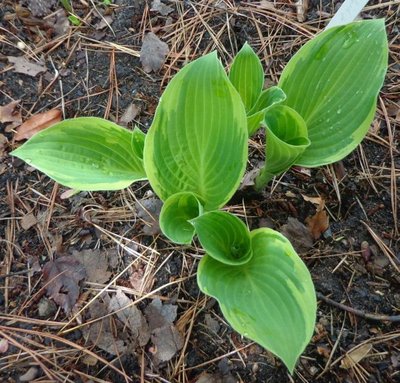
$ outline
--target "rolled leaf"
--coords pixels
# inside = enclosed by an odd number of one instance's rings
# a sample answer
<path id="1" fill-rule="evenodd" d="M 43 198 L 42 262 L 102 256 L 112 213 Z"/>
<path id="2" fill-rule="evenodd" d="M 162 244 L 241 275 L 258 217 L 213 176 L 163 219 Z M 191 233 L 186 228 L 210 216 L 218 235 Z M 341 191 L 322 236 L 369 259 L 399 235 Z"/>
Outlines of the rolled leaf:
<path id="1" fill-rule="evenodd" d="M 248 113 L 248 127 L 249 137 L 253 134 L 259 129 L 261 124 L 263 120 L 267 109 L 272 106 L 279 104 L 285 100 L 286 96 L 282 90 L 278 86 L 274 86 L 265 90 L 261 93 L 259 98 L 256 103 Z"/>
<path id="2" fill-rule="evenodd" d="M 229 265 L 239 265 L 248 262 L 252 254 L 251 247 L 250 234 L 244 223 L 238 218 L 226 212 L 218 211 L 206 213 L 190 221 L 193 225 L 199 240 L 206 253 L 215 259 Z"/>
<path id="3" fill-rule="evenodd" d="M 130 131 L 104 119 L 92 117 L 82 117 L 63 121 L 38 133 L 23 145 L 11 153 L 44 173 L 61 184 L 73 189 L 90 191 L 123 189 L 136 181 L 146 179 L 143 163 L 144 134 L 138 129 Z"/>
<path id="4" fill-rule="evenodd" d="M 195 230 L 190 221 L 202 214 L 203 208 L 199 199 L 193 193 L 183 192 L 172 195 L 166 200 L 161 210 L 160 217 L 160 227 L 165 236 L 177 244 L 190 244 L 192 240 Z"/>
<path id="5" fill-rule="evenodd" d="M 208 255 L 203 257 L 199 266 L 197 276 L 199 286 L 203 292 L 217 299 L 225 317 L 234 329 L 244 336 L 255 341 L 282 359 L 292 373 L 297 360 L 310 340 L 313 333 L 316 315 L 316 297 L 310 274 L 307 268 L 296 253 L 288 240 L 276 231 L 263 228 L 251 232 L 252 256 L 247 263 L 233 266 L 219 261 Z"/>
<path id="6" fill-rule="evenodd" d="M 237 188 L 244 173 L 247 159 L 247 131 L 245 110 L 239 95 L 232 85 L 215 53 L 211 53 L 198 59 L 184 67 L 171 81 L 164 92 L 157 108 L 155 117 L 146 138 L 144 154 L 145 169 L 151 185 L 159 197 L 164 201 L 174 194 L 181 192 L 192 192 L 203 201 L 205 210 L 213 210 L 225 205 Z"/>
<path id="7" fill-rule="evenodd" d="M 289 169 L 309 146 L 310 142 L 308 138 L 307 127 L 303 119 L 295 110 L 283 105 L 277 105 L 268 109 L 265 115 L 264 122 L 266 129 L 266 159 L 265 164 L 255 181 L 256 188 L 260 189 L 266 185 L 273 177 L 282 173 Z"/>
<path id="8" fill-rule="evenodd" d="M 304 45 L 287 64 L 279 81 L 279 85 L 287 95 L 286 105 L 294 109 L 302 116 L 306 123 L 311 144 L 296 162 L 299 166 L 313 167 L 338 161 L 347 155 L 359 144 L 366 134 L 375 114 L 377 97 L 386 73 L 388 58 L 388 46 L 384 20 L 364 20 L 326 30 Z"/>
<path id="9" fill-rule="evenodd" d="M 246 42 L 234 58 L 229 74 L 229 79 L 239 93 L 245 106 L 246 111 L 250 110 L 256 102 L 262 90 L 264 82 L 264 74 L 262 65 L 260 59 L 247 42 Z"/>

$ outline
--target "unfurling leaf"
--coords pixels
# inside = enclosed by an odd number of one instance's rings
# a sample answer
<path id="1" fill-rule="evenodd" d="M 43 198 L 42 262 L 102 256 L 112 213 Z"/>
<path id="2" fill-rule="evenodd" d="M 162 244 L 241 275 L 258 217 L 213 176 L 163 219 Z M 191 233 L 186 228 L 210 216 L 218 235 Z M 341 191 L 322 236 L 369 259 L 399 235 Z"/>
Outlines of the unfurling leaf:
<path id="1" fill-rule="evenodd" d="M 286 96 L 282 90 L 278 86 L 273 86 L 263 91 L 260 95 L 256 103 L 248 113 L 248 117 L 247 119 L 248 123 L 248 127 L 249 137 L 253 134 L 259 129 L 261 124 L 268 109 L 274 105 L 277 105 L 286 100 Z"/>
<path id="2" fill-rule="evenodd" d="M 295 110 L 283 105 L 276 105 L 267 110 L 264 120 L 266 128 L 266 162 L 255 182 L 257 190 L 263 188 L 273 177 L 282 173 L 289 169 L 303 153 L 310 144 L 307 135 L 307 127 L 303 119 Z"/>
<path id="3" fill-rule="evenodd" d="M 226 212 L 218 211 L 206 213 L 190 221 L 193 225 L 200 242 L 206 253 L 216 260 L 229 265 L 240 265 L 248 262 L 252 255 L 250 240 L 250 234 L 244 223 L 238 218 Z"/>
<path id="4" fill-rule="evenodd" d="M 201 215 L 203 211 L 203 207 L 199 199 L 192 193 L 184 192 L 182 193 L 178 193 L 173 195 L 166 200 L 161 210 L 160 219 L 160 227 L 165 236 L 174 242 L 180 244 L 190 244 L 192 240 L 195 230 L 189 221 Z"/>
<path id="5" fill-rule="evenodd" d="M 202 291 L 218 300 L 223 314 L 233 328 L 241 334 L 255 341 L 281 358 L 292 373 L 297 360 L 310 340 L 313 332 L 316 314 L 316 297 L 310 274 L 307 268 L 296 253 L 288 240 L 280 234 L 270 229 L 259 229 L 251 232 L 251 241 L 252 255 L 247 263 L 239 265 L 230 265 L 219 261 L 208 255 L 204 256 L 200 263 L 197 275 L 199 285 Z"/>
<path id="6" fill-rule="evenodd" d="M 238 188 L 245 169 L 247 158 L 247 131 L 245 110 L 239 95 L 229 81 L 222 65 L 214 52 L 202 57 L 187 65 L 172 79 L 162 96 L 146 139 L 144 154 L 144 164 L 149 181 L 156 194 L 164 201 L 176 193 L 185 192 L 194 193 L 204 205 L 206 211 L 214 210 L 224 205 Z"/>
<path id="7" fill-rule="evenodd" d="M 143 163 L 144 134 L 138 129 L 130 131 L 104 119 L 92 117 L 82 117 L 61 122 L 36 134 L 26 143 L 11 153 L 13 155 L 22 159 L 61 184 L 71 188 L 83 191 L 108 190 L 115 190 L 124 188 L 136 181 L 146 179 Z"/>
<path id="8" fill-rule="evenodd" d="M 388 58 L 388 46 L 384 21 L 375 19 L 352 23 L 344 26 L 334 27 L 323 32 L 303 46 L 287 64 L 278 83 L 287 96 L 286 105 L 294 109 L 302 116 L 306 123 L 311 144 L 295 163 L 300 166 L 313 167 L 336 162 L 348 155 L 359 144 L 366 134 L 375 114 L 377 97 L 386 73 Z"/>

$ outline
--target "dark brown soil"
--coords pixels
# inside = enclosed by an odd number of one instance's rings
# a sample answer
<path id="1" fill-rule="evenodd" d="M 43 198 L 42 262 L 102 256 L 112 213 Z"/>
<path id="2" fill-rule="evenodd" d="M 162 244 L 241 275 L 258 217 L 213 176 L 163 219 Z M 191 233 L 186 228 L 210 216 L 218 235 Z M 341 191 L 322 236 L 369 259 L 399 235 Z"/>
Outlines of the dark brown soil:
<path id="1" fill-rule="evenodd" d="M 268 226 L 279 230 L 292 217 L 304 223 L 317 209 L 302 196 L 322 196 L 330 217 L 329 229 L 308 249 L 300 252 L 309 267 L 320 298 L 315 335 L 291 377 L 281 362 L 257 345 L 235 333 L 224 320 L 217 303 L 199 293 L 194 272 L 201 253 L 195 247 L 175 248 L 160 235 L 143 235 L 144 222 L 129 209 L 136 199 L 151 197 L 147 183 L 133 184 L 129 192 L 82 193 L 69 199 L 59 198 L 65 189 L 21 161 L 6 154 L 19 145 L 3 123 L 0 132 L 8 138 L 6 153 L 0 159 L 0 339 L 11 336 L 7 352 L 0 349 L 0 381 L 15 382 L 33 366 L 39 368 L 33 382 L 48 382 L 40 363 L 59 372 L 55 381 L 90 382 L 127 382 L 126 377 L 100 361 L 90 364 L 83 353 L 64 343 L 63 339 L 89 349 L 124 372 L 134 382 L 271 382 L 346 382 L 400 382 L 400 272 L 400 249 L 396 211 L 400 169 L 398 149 L 400 118 L 400 98 L 399 3 L 375 1 L 361 17 L 386 17 L 390 45 L 390 66 L 372 130 L 358 149 L 336 166 L 312 169 L 309 175 L 293 168 L 275 185 L 258 194 L 249 188 L 238 192 L 229 204 L 236 213 L 247 215 L 250 228 Z M 275 83 L 288 58 L 313 34 L 322 29 L 335 11 L 334 2 L 311 0 L 305 23 L 297 21 L 295 1 L 263 2 L 264 8 L 250 1 L 188 1 L 164 2 L 174 9 L 167 17 L 150 10 L 150 2 L 118 0 L 108 8 L 95 1 L 99 10 L 113 16 L 111 28 L 95 29 L 100 19 L 92 6 L 85 6 L 83 1 L 72 1 L 76 14 L 86 22 L 58 37 L 50 21 L 52 13 L 62 8 L 57 2 L 48 2 L 50 8 L 41 16 L 35 16 L 28 2 L 1 0 L 0 9 L 0 106 L 18 99 L 24 121 L 34 114 L 63 106 L 64 117 L 97 116 L 117 120 L 132 102 L 141 110 L 134 121 L 144 132 L 148 129 L 162 90 L 171 77 L 185 62 L 217 48 L 225 65 L 244 42 L 249 41 L 260 55 L 270 83 Z M 130 297 L 135 300 L 159 288 L 153 295 L 179 307 L 176 324 L 186 343 L 169 362 L 154 364 L 152 343 L 126 352 L 118 358 L 86 342 L 79 325 L 91 319 L 87 309 L 67 327 L 78 328 L 70 332 L 59 332 L 61 326 L 52 326 L 50 322 L 66 323 L 72 317 L 57 309 L 47 317 L 39 317 L 38 304 L 45 296 L 42 267 L 49 260 L 72 252 L 98 248 L 107 250 L 117 260 L 109 264 L 114 277 L 119 276 L 109 289 L 121 286 L 132 291 L 132 273 L 142 270 L 154 274 L 148 290 Z M 120 46 L 139 52 L 144 32 L 152 31 L 169 44 L 171 51 L 160 73 L 145 74 L 138 59 Z M 14 72 L 6 57 L 22 55 L 33 59 L 35 55 L 46 63 L 47 72 L 34 77 Z M 83 284 L 77 307 L 82 309 L 98 292 L 93 285 Z M 251 164 L 264 159 L 257 143 L 263 139 L 260 133 L 251 145 Z M 347 364 L 354 348 L 362 345 L 368 351 L 351 368 Z M 117 241 L 151 259 L 151 269 L 144 260 L 136 261 Z M 31 212 L 38 222 L 25 230 L 21 224 L 22 218 Z M 377 320 L 365 319 L 365 313 L 388 316 Z M 137 305 L 142 310 L 150 303 L 150 294 Z M 345 304 L 349 309 L 337 307 L 323 297 Z M 37 331 L 29 334 L 14 329 Z M 51 339 L 46 333 L 63 338 Z M 39 345 L 48 347 L 47 355 Z M 26 48 L 16 47 L 19 40 Z M 60 75 L 53 82 L 56 69 Z M 31 273 L 26 271 L 36 264 Z"/>

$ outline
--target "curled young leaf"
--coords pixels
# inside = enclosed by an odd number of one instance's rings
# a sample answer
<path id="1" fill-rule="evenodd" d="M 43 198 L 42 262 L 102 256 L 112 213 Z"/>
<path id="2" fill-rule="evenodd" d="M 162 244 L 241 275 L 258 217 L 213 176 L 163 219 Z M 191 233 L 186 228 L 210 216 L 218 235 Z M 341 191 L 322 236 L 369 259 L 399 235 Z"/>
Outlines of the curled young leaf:
<path id="1" fill-rule="evenodd" d="M 209 256 L 227 265 L 240 265 L 248 262 L 252 255 L 250 239 L 250 234 L 245 224 L 237 217 L 226 212 L 218 211 L 212 211 L 204 214 L 190 221 L 193 225 L 200 242 L 202 246 Z"/>
<path id="2" fill-rule="evenodd" d="M 165 236 L 174 242 L 180 244 L 190 244 L 195 232 L 194 228 L 189 221 L 201 215 L 203 211 L 203 207 L 199 199 L 195 194 L 188 192 L 181 192 L 173 195 L 166 200 L 161 210 L 160 217 L 160 227 Z"/>
<path id="3" fill-rule="evenodd" d="M 247 119 L 248 123 L 248 127 L 249 137 L 253 134 L 259 129 L 268 108 L 281 103 L 286 100 L 286 96 L 282 89 L 276 86 L 274 86 L 264 90 L 260 95 L 256 103 L 248 113 L 248 117 Z"/>
<path id="4" fill-rule="evenodd" d="M 229 79 L 240 95 L 245 106 L 246 111 L 250 110 L 256 102 L 262 90 L 264 83 L 264 74 L 261 62 L 257 55 L 247 42 L 246 42 L 234 58 L 229 74 Z"/>
<path id="5" fill-rule="evenodd" d="M 224 316 L 235 330 L 241 334 L 255 341 L 282 359 L 289 370 L 293 372 L 297 359 L 304 350 L 313 333 L 316 315 L 316 296 L 309 271 L 286 238 L 274 230 L 262 228 L 251 232 L 251 245 L 253 254 L 247 263 L 240 265 L 228 265 L 219 261 L 208 255 L 204 256 L 200 263 L 197 275 L 198 283 L 202 291 L 218 300 Z"/>
<path id="6" fill-rule="evenodd" d="M 283 105 L 276 105 L 267 110 L 264 120 L 266 128 L 266 162 L 255 182 L 256 188 L 260 189 L 266 185 L 275 175 L 279 175 L 287 170 L 295 163 L 298 158 L 310 144 L 307 132 L 307 127 L 303 119 L 295 110 Z"/>
<path id="7" fill-rule="evenodd" d="M 104 119 L 92 117 L 82 117 L 69 120 L 65 120 L 36 134 L 22 146 L 15 150 L 11 154 L 25 161 L 61 184 L 71 188 L 83 191 L 110 190 L 123 189 L 135 181 L 147 179 L 143 166 L 144 133 L 137 129 L 130 131 Z"/>
<path id="8" fill-rule="evenodd" d="M 300 166 L 313 167 L 335 162 L 345 157 L 359 144 L 366 134 L 375 114 L 377 97 L 385 77 L 388 60 L 388 45 L 384 20 L 375 19 L 360 21 L 341 26 L 331 28 L 323 32 L 304 45 L 292 58 L 285 68 L 278 84 L 287 95 L 286 105 L 296 110 L 306 122 L 311 144 L 295 163 Z"/>
<path id="9" fill-rule="evenodd" d="M 229 81 L 222 65 L 214 52 L 202 57 L 187 65 L 172 79 L 161 98 L 152 124 L 147 135 L 144 152 L 144 164 L 151 186 L 160 198 L 165 201 L 172 195 L 182 192 L 192 192 L 203 201 L 205 210 L 214 210 L 224 205 L 238 188 L 245 169 L 247 158 L 247 138 L 246 115 L 240 96 Z"/>

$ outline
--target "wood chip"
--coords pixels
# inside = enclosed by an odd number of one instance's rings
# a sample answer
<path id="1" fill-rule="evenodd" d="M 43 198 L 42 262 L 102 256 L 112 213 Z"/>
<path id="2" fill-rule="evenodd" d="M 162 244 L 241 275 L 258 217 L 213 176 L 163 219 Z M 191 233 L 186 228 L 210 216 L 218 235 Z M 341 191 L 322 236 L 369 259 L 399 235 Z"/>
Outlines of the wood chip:
<path id="1" fill-rule="evenodd" d="M 296 5 L 297 15 L 297 19 L 299 22 L 303 22 L 306 20 L 306 16 L 309 4 L 309 0 L 299 0 L 295 3 Z"/>
<path id="2" fill-rule="evenodd" d="M 340 367 L 344 369 L 348 369 L 353 368 L 363 359 L 369 354 L 372 349 L 372 345 L 367 343 L 350 351 L 346 355 L 341 361 Z"/>
<path id="3" fill-rule="evenodd" d="M 32 212 L 28 214 L 26 214 L 21 220 L 21 227 L 25 230 L 27 230 L 37 224 L 37 219 Z"/>

